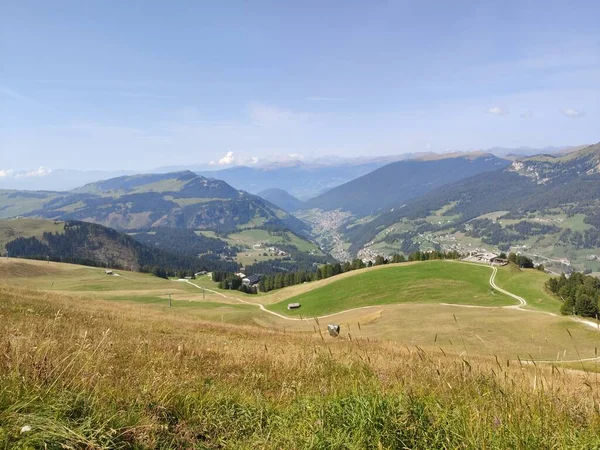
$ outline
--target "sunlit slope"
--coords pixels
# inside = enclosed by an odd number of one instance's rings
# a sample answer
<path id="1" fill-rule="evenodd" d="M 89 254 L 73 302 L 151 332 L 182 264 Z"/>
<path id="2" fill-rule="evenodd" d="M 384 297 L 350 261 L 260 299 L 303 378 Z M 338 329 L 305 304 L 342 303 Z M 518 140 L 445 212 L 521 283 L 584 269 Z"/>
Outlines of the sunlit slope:
<path id="1" fill-rule="evenodd" d="M 492 271 L 490 267 L 455 262 L 437 261 L 408 265 L 395 265 L 375 271 L 370 271 L 351 276 L 269 306 L 272 311 L 305 316 L 319 316 L 358 307 L 400 303 L 444 303 L 483 306 L 503 306 L 515 304 L 514 299 L 490 289 L 489 280 Z M 295 301 L 302 305 L 299 309 L 288 311 L 287 304 Z"/>
<path id="2" fill-rule="evenodd" d="M 496 277 L 495 281 L 498 286 L 522 297 L 527 301 L 526 309 L 537 309 L 558 314 L 560 313 L 561 301 L 545 288 L 545 283 L 552 277 L 545 273 L 535 269 L 519 269 L 516 265 L 510 264 L 510 265 L 500 268 Z"/>

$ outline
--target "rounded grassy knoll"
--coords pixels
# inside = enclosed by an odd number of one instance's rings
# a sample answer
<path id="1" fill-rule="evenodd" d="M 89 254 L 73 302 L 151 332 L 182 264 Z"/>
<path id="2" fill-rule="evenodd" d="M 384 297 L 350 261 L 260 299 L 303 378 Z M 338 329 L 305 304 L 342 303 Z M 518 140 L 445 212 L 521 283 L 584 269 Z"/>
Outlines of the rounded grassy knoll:
<path id="1" fill-rule="evenodd" d="M 358 307 L 400 303 L 443 303 L 482 306 L 505 306 L 515 304 L 515 300 L 490 288 L 489 281 L 491 273 L 491 267 L 444 261 L 429 261 L 416 264 L 394 265 L 381 270 L 365 272 L 330 283 L 324 286 L 266 307 L 270 310 L 295 316 L 320 316 Z M 299 309 L 287 311 L 287 303 L 296 302 L 302 304 Z"/>

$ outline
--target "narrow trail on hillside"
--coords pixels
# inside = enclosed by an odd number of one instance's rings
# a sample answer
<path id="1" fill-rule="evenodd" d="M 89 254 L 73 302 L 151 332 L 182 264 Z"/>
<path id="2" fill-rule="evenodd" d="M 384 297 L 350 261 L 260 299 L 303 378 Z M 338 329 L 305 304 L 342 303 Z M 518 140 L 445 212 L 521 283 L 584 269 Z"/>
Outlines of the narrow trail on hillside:
<path id="1" fill-rule="evenodd" d="M 457 304 L 441 303 L 442 305 L 466 308 L 495 309 L 512 309 L 532 313 L 544 314 L 556 317 L 563 317 L 560 315 L 555 313 L 523 308 L 528 305 L 525 299 L 497 286 L 495 282 L 495 278 L 498 272 L 497 267 L 490 266 L 492 269 L 492 273 L 490 277 L 489 283 L 492 288 L 512 298 L 516 299 L 519 303 L 518 305 L 500 306 L 496 307 L 492 306 L 485 306 L 467 305 Z M 571 320 L 596 329 L 600 332 L 600 323 L 595 322 L 577 317 L 569 316 Z"/>
<path id="2" fill-rule="evenodd" d="M 257 307 L 262 311 L 272 315 L 283 320 L 292 321 L 304 321 L 309 322 L 313 320 L 317 322 L 321 319 L 325 319 L 346 313 L 360 310 L 376 308 L 381 308 L 387 305 L 373 305 L 353 308 L 321 316 L 315 317 L 303 317 L 297 318 L 291 317 L 269 310 L 262 304 L 241 299 L 241 298 L 229 296 L 215 290 L 203 287 L 195 284 L 188 280 L 179 280 L 178 281 L 185 282 L 197 288 L 214 294 L 226 299 Z M 509 309 L 532 313 L 546 314 L 555 317 L 563 317 L 555 313 L 530 309 L 525 309 L 527 302 L 524 298 L 502 288 L 496 284 L 495 279 L 498 272 L 498 268 L 493 266 L 487 266 L 492 269 L 492 273 L 489 279 L 489 284 L 491 288 L 518 301 L 517 305 L 501 306 L 496 307 L 490 306 L 464 305 L 460 304 L 440 303 L 440 305 L 452 307 L 487 309 Z M 600 356 L 597 357 L 585 358 L 575 360 L 565 361 L 541 360 L 535 362 L 546 363 L 574 363 L 600 361 Z M 569 318 L 573 321 L 600 331 L 600 324 L 592 321 L 570 316 Z M 451 263 L 461 263 L 456 260 Z M 465 263 L 466 264 L 480 265 L 481 264 Z"/>
<path id="3" fill-rule="evenodd" d="M 360 310 L 385 307 L 387 305 L 372 305 L 348 309 L 325 315 L 313 317 L 303 317 L 297 318 L 288 316 L 269 310 L 262 304 L 241 299 L 241 298 L 229 296 L 217 291 L 197 285 L 188 280 L 176 280 L 178 281 L 185 282 L 199 289 L 203 289 L 208 292 L 212 293 L 221 297 L 245 304 L 257 307 L 262 311 L 284 320 L 291 321 L 307 321 L 325 319 L 346 313 Z M 493 270 L 489 280 L 490 287 L 497 291 L 510 297 L 518 301 L 518 304 L 505 306 L 486 306 L 468 305 L 448 303 L 440 303 L 440 305 L 453 307 L 466 308 L 489 309 L 511 309 L 531 313 L 545 314 L 555 317 L 562 317 L 559 315 L 551 312 L 529 309 L 525 309 L 527 302 L 524 298 L 502 288 L 496 284 L 495 279 L 498 272 L 498 268 L 493 266 L 486 266 Z M 571 320 L 596 329 L 600 332 L 600 324 L 592 321 L 575 317 L 569 316 Z M 482 264 L 454 261 L 446 261 L 451 263 L 468 264 L 480 266 Z"/>
<path id="4" fill-rule="evenodd" d="M 316 319 L 318 320 L 327 318 L 345 313 L 364 309 L 382 307 L 376 305 L 354 308 L 326 315 L 315 317 L 303 317 L 297 318 L 289 317 L 267 309 L 263 304 L 252 302 L 236 297 L 228 296 L 222 293 L 208 288 L 204 288 L 195 284 L 188 280 L 177 280 L 179 281 L 183 281 L 198 288 L 217 295 L 223 298 L 234 300 L 245 304 L 255 306 L 260 308 L 260 310 L 284 320 L 295 321 L 308 321 Z"/>

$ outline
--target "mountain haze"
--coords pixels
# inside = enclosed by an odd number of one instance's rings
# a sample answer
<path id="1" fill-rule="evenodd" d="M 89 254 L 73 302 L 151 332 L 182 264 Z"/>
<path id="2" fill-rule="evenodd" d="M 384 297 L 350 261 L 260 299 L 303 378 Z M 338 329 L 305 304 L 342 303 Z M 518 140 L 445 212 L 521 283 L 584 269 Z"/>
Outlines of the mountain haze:
<path id="1" fill-rule="evenodd" d="M 386 158 L 374 161 L 361 162 L 354 164 L 347 163 L 339 164 L 309 164 L 298 161 L 291 165 L 272 165 L 264 167 L 252 167 L 240 166 L 217 171 L 207 171 L 199 172 L 202 176 L 211 177 L 223 180 L 235 187 L 255 194 L 270 189 L 282 189 L 301 200 L 313 197 L 327 190 L 370 172 L 386 164 Z"/>
<path id="2" fill-rule="evenodd" d="M 261 192 L 257 195 L 272 203 L 285 211 L 292 213 L 297 210 L 302 208 L 303 202 L 299 200 L 295 197 L 290 194 L 286 191 L 282 189 L 277 189 L 269 189 Z"/>

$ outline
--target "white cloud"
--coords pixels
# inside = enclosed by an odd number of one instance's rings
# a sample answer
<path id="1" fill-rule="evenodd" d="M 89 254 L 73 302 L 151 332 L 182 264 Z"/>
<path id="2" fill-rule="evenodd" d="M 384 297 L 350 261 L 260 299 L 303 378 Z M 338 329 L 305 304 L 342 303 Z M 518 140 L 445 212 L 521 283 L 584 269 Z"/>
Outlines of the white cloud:
<path id="1" fill-rule="evenodd" d="M 236 157 L 233 151 L 229 151 L 221 158 L 216 162 L 212 159 L 209 163 L 209 165 L 213 166 L 215 165 L 224 166 L 237 165 L 235 166 L 248 165 L 256 165 L 259 160 L 256 156 L 248 157 Z"/>
<path id="2" fill-rule="evenodd" d="M 0 178 L 5 177 L 9 177 L 12 175 L 13 171 L 12 169 L 3 169 L 5 170 L 0 170 Z"/>
<path id="3" fill-rule="evenodd" d="M 218 165 L 230 165 L 234 163 L 235 161 L 235 157 L 233 152 L 232 151 L 228 151 L 224 157 L 223 157 L 218 161 Z"/>
<path id="4" fill-rule="evenodd" d="M 486 110 L 487 115 L 488 114 L 499 115 L 506 115 L 508 114 L 508 110 L 504 108 L 498 106 L 494 106 Z"/>
<path id="5" fill-rule="evenodd" d="M 523 119 L 527 119 L 532 118 L 534 114 L 533 113 L 531 110 L 529 110 L 520 114 L 520 117 Z"/>
<path id="6" fill-rule="evenodd" d="M 52 171 L 51 169 L 40 166 L 38 169 L 23 173 L 20 173 L 16 175 L 17 178 L 26 177 L 43 177 L 48 175 L 53 172 Z"/>
<path id="7" fill-rule="evenodd" d="M 577 118 L 582 117 L 586 114 L 584 112 L 575 110 L 576 109 L 568 108 L 563 108 L 559 111 L 564 115 L 571 118 Z"/>

